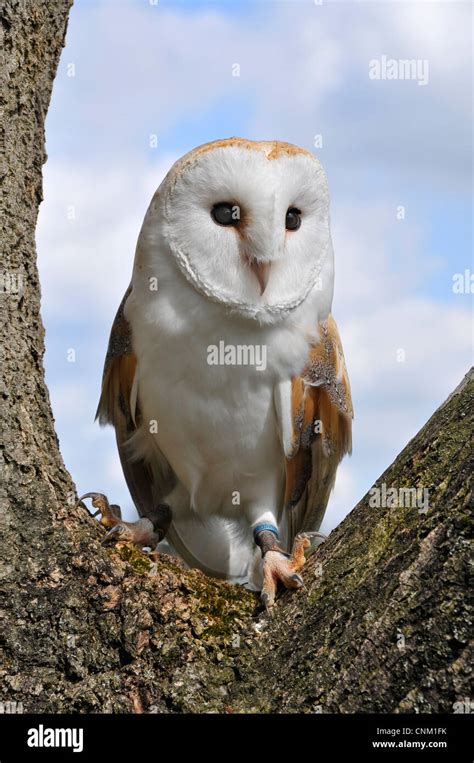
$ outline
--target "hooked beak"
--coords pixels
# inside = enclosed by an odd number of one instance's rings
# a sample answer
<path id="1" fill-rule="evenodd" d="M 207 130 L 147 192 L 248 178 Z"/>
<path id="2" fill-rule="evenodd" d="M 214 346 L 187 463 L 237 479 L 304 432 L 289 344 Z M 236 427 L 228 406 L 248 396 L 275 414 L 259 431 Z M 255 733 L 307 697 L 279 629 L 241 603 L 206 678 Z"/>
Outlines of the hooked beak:
<path id="1" fill-rule="evenodd" d="M 260 288 L 260 294 L 263 294 L 266 288 L 268 281 L 271 267 L 271 263 L 267 262 L 258 262 L 255 260 L 250 260 L 250 268 L 257 278 Z"/>

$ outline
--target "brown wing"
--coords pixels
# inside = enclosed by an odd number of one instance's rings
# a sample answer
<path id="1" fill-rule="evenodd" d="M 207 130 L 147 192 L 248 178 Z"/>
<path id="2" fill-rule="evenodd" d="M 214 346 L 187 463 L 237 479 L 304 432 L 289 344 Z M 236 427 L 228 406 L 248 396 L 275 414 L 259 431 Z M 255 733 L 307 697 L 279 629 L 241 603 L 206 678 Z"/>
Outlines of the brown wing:
<path id="1" fill-rule="evenodd" d="M 351 438 L 353 413 L 350 386 L 341 343 L 334 318 L 330 315 L 319 327 L 320 341 L 312 347 L 307 364 L 301 376 L 293 379 L 291 400 L 293 437 L 291 451 L 286 460 L 285 508 L 288 514 L 290 546 L 297 532 L 317 530 L 320 526 L 335 479 L 337 467 L 344 455 L 351 452 Z"/>
<path id="2" fill-rule="evenodd" d="M 150 466 L 142 460 L 132 460 L 127 444 L 140 425 L 141 417 L 138 400 L 133 400 L 136 395 L 134 384 L 137 361 L 133 351 L 130 325 L 124 315 L 125 304 L 131 292 L 131 285 L 127 290 L 117 312 L 111 331 L 102 380 L 102 389 L 96 416 L 102 426 L 109 423 L 114 426 L 119 454 L 124 475 L 133 500 L 140 516 L 148 516 L 161 498 L 171 490 L 174 480 L 174 476 L 170 469 L 166 471 L 166 478 L 158 485 Z"/>

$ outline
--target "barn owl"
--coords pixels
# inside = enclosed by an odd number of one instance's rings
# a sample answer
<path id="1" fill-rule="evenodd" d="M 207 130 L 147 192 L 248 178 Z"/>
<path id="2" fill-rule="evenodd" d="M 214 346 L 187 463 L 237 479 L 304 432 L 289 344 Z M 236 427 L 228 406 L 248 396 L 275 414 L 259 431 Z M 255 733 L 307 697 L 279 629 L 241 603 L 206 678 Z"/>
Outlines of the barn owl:
<path id="1" fill-rule="evenodd" d="M 149 536 L 158 541 L 165 535 L 171 548 L 190 566 L 260 591 L 265 606 L 272 607 L 279 581 L 287 588 L 301 587 L 305 548 L 320 526 L 341 458 L 351 449 L 352 406 L 350 387 L 338 330 L 331 313 L 334 275 L 327 180 L 319 161 L 309 151 L 280 141 L 257 142 L 233 137 L 199 146 L 175 163 L 152 198 L 139 235 L 131 283 L 121 303 L 112 328 L 97 415 L 101 424 L 114 425 L 123 471 L 141 519 L 138 523 L 123 523 L 102 494 L 91 494 L 111 535 L 143 544 Z"/>

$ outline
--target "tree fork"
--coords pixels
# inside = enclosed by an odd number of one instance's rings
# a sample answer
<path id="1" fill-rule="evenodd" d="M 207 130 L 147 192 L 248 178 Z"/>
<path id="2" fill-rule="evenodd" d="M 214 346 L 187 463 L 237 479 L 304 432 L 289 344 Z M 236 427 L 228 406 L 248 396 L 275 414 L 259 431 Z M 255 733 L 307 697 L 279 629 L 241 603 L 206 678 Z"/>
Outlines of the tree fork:
<path id="1" fill-rule="evenodd" d="M 371 507 L 367 495 L 321 547 L 309 557 L 303 590 L 281 596 L 271 617 L 260 611 L 255 594 L 186 568 L 176 559 L 164 556 L 155 562 L 128 546 L 109 550 L 100 545 L 103 531 L 84 509 L 75 506 L 76 491 L 60 455 L 43 369 L 44 333 L 40 317 L 40 293 L 34 238 L 38 207 L 42 197 L 41 167 L 44 161 L 44 121 L 67 25 L 70 0 L 51 0 L 47 3 L 7 0 L 2 11 L 2 165 L 2 279 L 0 292 L 1 362 L 1 458 L 0 515 L 2 544 L 0 702 L 22 704 L 25 712 L 254 712 L 277 711 L 338 712 L 369 711 L 392 712 L 452 712 L 468 694 L 468 631 L 470 616 L 464 597 L 467 577 L 467 539 L 472 453 L 469 442 L 473 416 L 474 377 L 472 371 L 377 482 L 378 487 L 429 489 L 428 511 L 412 507 Z"/>

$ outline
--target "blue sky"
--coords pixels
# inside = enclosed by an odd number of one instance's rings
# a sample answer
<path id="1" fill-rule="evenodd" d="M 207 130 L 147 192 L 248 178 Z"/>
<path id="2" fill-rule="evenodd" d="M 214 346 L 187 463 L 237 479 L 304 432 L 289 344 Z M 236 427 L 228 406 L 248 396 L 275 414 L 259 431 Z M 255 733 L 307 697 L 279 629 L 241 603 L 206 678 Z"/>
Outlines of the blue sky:
<path id="1" fill-rule="evenodd" d="M 334 313 L 342 334 L 355 400 L 354 455 L 342 464 L 324 528 L 331 529 L 346 514 L 457 383 L 472 363 L 471 294 L 453 294 L 453 274 L 472 270 L 472 55 L 470 3 L 451 2 L 324 2 L 321 6 L 312 1 L 208 2 L 129 0 L 107 1 L 78 0 L 73 8 L 46 125 L 48 159 L 37 237 L 46 331 L 46 370 L 63 456 L 80 492 L 97 489 L 107 493 L 131 517 L 134 512 L 121 472 L 111 428 L 103 430 L 93 423 L 108 335 L 115 311 L 129 281 L 137 235 L 151 195 L 174 160 L 201 142 L 233 135 L 259 139 L 284 139 L 315 151 L 327 171 L 332 201 L 331 215 L 336 264 Z M 383 57 L 428 61 L 430 81 L 424 86 L 413 80 L 370 80 L 369 61 Z M 314 136 L 322 135 L 323 147 L 314 148 Z M 232 65 L 240 64 L 240 77 L 232 76 Z M 397 207 L 405 207 L 405 219 L 397 219 Z M 396 361 L 399 349 L 405 350 L 405 362 Z M 156 134 L 157 148 L 149 145 Z"/>

